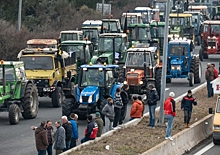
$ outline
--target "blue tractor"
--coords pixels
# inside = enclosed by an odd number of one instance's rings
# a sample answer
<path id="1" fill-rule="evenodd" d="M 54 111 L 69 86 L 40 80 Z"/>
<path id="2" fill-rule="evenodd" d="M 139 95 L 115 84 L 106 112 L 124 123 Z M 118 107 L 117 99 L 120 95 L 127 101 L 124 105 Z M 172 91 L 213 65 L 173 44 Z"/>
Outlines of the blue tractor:
<path id="1" fill-rule="evenodd" d="M 202 73 L 201 63 L 198 55 L 193 54 L 193 47 L 194 49 L 193 42 L 190 40 L 185 39 L 187 38 L 174 38 L 176 39 L 170 41 L 168 45 L 168 49 L 167 58 L 168 59 L 167 64 L 167 69 L 166 82 L 169 83 L 170 83 L 172 78 L 187 78 L 189 81 L 189 86 L 193 86 L 195 82 L 196 83 L 201 83 L 201 79 Z"/>
<path id="2" fill-rule="evenodd" d="M 122 87 L 122 83 L 118 83 L 118 72 L 119 66 L 117 65 L 106 65 L 106 63 L 102 64 L 96 64 L 94 65 L 90 63 L 89 65 L 84 65 L 80 66 L 80 71 L 78 80 L 78 84 L 74 87 L 72 94 L 73 95 L 67 96 L 67 98 L 63 101 L 62 108 L 62 114 L 67 116 L 68 118 L 71 112 L 73 112 L 79 115 L 80 118 L 83 118 L 89 114 L 94 113 L 100 110 L 100 105 L 102 105 L 104 101 L 105 102 L 108 97 L 110 97 L 114 98 L 114 95 L 118 87 Z"/>

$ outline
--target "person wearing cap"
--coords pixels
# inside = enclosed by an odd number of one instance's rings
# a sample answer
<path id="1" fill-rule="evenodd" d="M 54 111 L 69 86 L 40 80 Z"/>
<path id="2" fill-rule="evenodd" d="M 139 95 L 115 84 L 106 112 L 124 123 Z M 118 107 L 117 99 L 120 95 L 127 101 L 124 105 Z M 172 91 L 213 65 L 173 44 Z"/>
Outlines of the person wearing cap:
<path id="1" fill-rule="evenodd" d="M 105 117 L 105 125 L 104 132 L 108 132 L 108 131 L 112 130 L 113 123 L 115 114 L 114 111 L 113 100 L 112 98 L 108 98 L 107 100 L 107 104 L 103 107 L 102 112 L 102 113 Z"/>
<path id="2" fill-rule="evenodd" d="M 104 123 L 101 117 L 99 116 L 101 116 L 99 112 L 96 112 L 95 115 L 96 115 L 95 122 L 97 123 L 98 127 L 97 137 L 101 137 L 101 136 L 103 129 L 103 125 Z"/>
<path id="3" fill-rule="evenodd" d="M 168 139 L 172 141 L 173 140 L 171 136 L 171 133 L 173 121 L 175 116 L 176 116 L 175 105 L 175 99 L 174 101 L 175 94 L 174 92 L 170 92 L 169 95 L 169 97 L 165 100 L 164 105 L 164 114 L 165 114 L 164 116 L 167 120 L 168 124 L 166 130 L 166 134 L 165 139 L 169 140 Z"/>
<path id="4" fill-rule="evenodd" d="M 76 146 L 76 142 L 79 140 L 78 127 L 77 122 L 76 121 L 78 117 L 77 114 L 73 113 L 70 114 L 70 118 L 71 120 L 70 121 L 72 125 L 72 130 L 71 139 L 70 148 L 72 148 Z"/>
<path id="5" fill-rule="evenodd" d="M 211 64 L 209 62 L 207 65 L 207 69 L 205 73 L 205 78 L 207 82 L 207 87 L 208 95 L 209 99 L 211 97 L 213 97 L 213 90 L 211 82 L 212 81 L 214 80 L 215 74 Z"/>
<path id="6" fill-rule="evenodd" d="M 122 99 L 123 105 L 121 109 L 121 115 L 119 121 L 119 125 L 123 124 L 123 122 L 126 116 L 127 110 L 127 105 L 129 101 L 128 93 L 127 92 L 129 89 L 129 85 L 128 84 L 124 84 L 123 86 L 120 94 Z"/>
<path id="7" fill-rule="evenodd" d="M 189 126 L 189 124 L 191 117 L 191 115 L 193 107 L 192 105 L 195 105 L 193 106 L 197 105 L 197 102 L 196 97 L 195 99 L 192 95 L 192 91 L 190 90 L 188 90 L 187 95 L 184 97 L 183 98 L 181 104 L 181 108 L 184 112 L 184 123 L 186 128 L 190 127 Z"/>
<path id="8" fill-rule="evenodd" d="M 215 64 L 213 62 L 211 65 L 215 75 L 214 79 L 218 78 L 218 71 L 215 67 Z"/>

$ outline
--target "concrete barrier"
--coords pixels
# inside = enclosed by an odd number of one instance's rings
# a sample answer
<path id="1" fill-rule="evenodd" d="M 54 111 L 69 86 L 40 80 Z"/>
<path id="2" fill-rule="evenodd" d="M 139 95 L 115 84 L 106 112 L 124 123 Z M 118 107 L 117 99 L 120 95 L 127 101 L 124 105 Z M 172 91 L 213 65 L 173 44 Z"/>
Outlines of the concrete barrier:
<path id="1" fill-rule="evenodd" d="M 73 152 L 80 149 L 82 146 L 89 145 L 93 143 L 101 140 L 112 135 L 113 135 L 113 133 L 117 130 L 112 130 L 108 132 L 101 135 L 103 136 L 99 137 L 92 141 L 88 141 L 73 148 L 59 155 L 69 155 L 69 153 Z M 128 127 L 137 125 L 143 118 L 143 117 L 139 119 L 135 119 L 126 123 L 123 125 L 121 125 L 121 128 L 126 128 Z M 194 93 L 204 88 L 205 86 L 206 88 L 206 83 L 203 83 L 203 84 L 193 89 L 192 90 L 193 94 Z M 175 99 L 176 103 L 181 101 L 182 99 L 186 94 L 187 93 L 185 93 L 180 96 L 176 98 Z M 144 114 L 144 117 L 149 116 L 149 112 L 148 112 Z M 160 107 L 158 107 L 157 106 L 156 111 L 159 111 L 160 109 Z"/>
<path id="2" fill-rule="evenodd" d="M 160 144 L 141 154 L 142 155 L 155 155 L 164 154 L 166 155 L 183 154 L 187 151 L 188 151 L 199 143 L 203 140 L 207 138 L 212 134 L 212 130 L 213 116 L 214 115 L 210 114 L 199 121 L 191 125 L 190 128 L 186 129 L 178 133 L 172 137 L 173 139 L 173 141 L 166 140 L 161 143 Z"/>

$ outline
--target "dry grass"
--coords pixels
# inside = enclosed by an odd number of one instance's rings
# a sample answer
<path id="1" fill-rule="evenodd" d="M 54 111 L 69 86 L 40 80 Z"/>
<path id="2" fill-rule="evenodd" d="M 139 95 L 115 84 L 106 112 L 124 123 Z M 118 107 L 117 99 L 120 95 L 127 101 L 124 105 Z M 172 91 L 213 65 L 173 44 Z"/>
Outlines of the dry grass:
<path id="1" fill-rule="evenodd" d="M 69 154 L 70 155 L 136 155 L 142 153 L 160 143 L 164 140 L 166 127 L 159 127 L 159 126 L 154 129 L 148 128 L 146 127 L 148 123 L 148 118 L 146 117 L 136 126 L 131 127 L 124 129 L 119 130 L 111 136 L 104 139 L 98 142 L 96 142 L 88 146 L 83 146 L 81 149 Z M 194 106 L 191 120 L 189 124 L 192 124 L 209 114 L 208 113 L 208 108 L 210 107 L 215 108 L 216 97 L 211 98 L 207 98 L 207 92 L 206 87 L 198 92 L 193 95 L 197 98 L 198 105 Z M 172 135 L 173 135 L 185 129 L 183 122 L 183 112 L 180 108 L 180 103 L 177 103 L 177 115 L 174 120 Z M 106 145 L 110 145 L 110 149 L 108 150 L 105 149 Z M 157 118 L 159 117 L 157 113 Z"/>

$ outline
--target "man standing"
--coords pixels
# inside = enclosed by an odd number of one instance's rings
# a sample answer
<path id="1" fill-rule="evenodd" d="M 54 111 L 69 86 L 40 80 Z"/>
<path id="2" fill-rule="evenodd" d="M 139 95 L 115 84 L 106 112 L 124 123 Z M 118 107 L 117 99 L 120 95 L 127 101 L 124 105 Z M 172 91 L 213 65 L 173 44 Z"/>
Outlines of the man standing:
<path id="1" fill-rule="evenodd" d="M 67 116 L 62 116 L 62 124 L 63 122 L 62 126 L 65 130 L 65 134 L 66 132 L 65 137 L 66 148 L 63 150 L 65 151 L 69 149 L 70 149 L 71 138 L 72 134 L 72 125 L 70 121 L 69 123 Z"/>
<path id="2" fill-rule="evenodd" d="M 143 105 L 141 101 L 139 100 L 138 100 L 137 96 L 133 96 L 133 101 L 130 113 L 130 120 L 132 120 L 136 118 L 141 118 L 142 117 L 143 109 Z"/>
<path id="3" fill-rule="evenodd" d="M 101 137 L 102 132 L 103 128 L 103 121 L 101 117 L 99 116 L 101 116 L 99 112 L 95 112 L 97 113 L 94 115 L 96 115 L 95 122 L 97 123 L 98 127 L 97 137 Z"/>
<path id="4" fill-rule="evenodd" d="M 78 119 L 77 114 L 73 113 L 71 113 L 70 118 L 71 120 L 70 121 L 72 125 L 72 129 L 71 140 L 70 148 L 72 148 L 76 146 L 76 143 L 79 139 L 78 132 L 77 117 Z"/>
<path id="5" fill-rule="evenodd" d="M 213 62 L 211 65 L 215 75 L 214 79 L 218 78 L 218 71 L 215 67 L 215 64 Z"/>
<path id="6" fill-rule="evenodd" d="M 126 116 L 127 110 L 127 105 L 129 101 L 128 93 L 127 92 L 129 89 L 129 85 L 125 84 L 124 84 L 122 88 L 122 90 L 120 94 L 122 99 L 123 105 L 121 109 L 121 115 L 119 121 L 119 125 L 123 124 L 123 122 Z"/>
<path id="7" fill-rule="evenodd" d="M 158 93 L 157 93 L 156 89 L 155 89 L 153 84 L 149 84 L 148 86 L 149 92 L 147 96 L 148 96 L 147 101 L 148 106 L 149 108 L 150 120 L 148 126 L 153 127 L 151 128 L 155 128 L 155 118 L 156 120 L 155 115 L 155 113 L 157 102 L 159 99 Z"/>
<path id="8" fill-rule="evenodd" d="M 105 119 L 105 130 L 103 131 L 107 132 L 111 130 L 112 129 L 112 125 L 114 120 L 114 115 L 115 117 L 113 102 L 112 98 L 108 98 L 107 101 L 107 103 L 102 110 L 102 114 L 104 115 Z"/>
<path id="9" fill-rule="evenodd" d="M 57 155 L 61 153 L 62 153 L 66 146 L 65 141 L 65 129 L 62 127 L 60 122 L 58 121 L 56 122 L 55 123 L 56 128 L 57 126 L 57 131 L 55 132 L 54 139 L 55 143 L 54 141 L 54 148 L 56 151 L 56 155 Z"/>
<path id="10" fill-rule="evenodd" d="M 46 125 L 45 121 L 42 121 L 40 125 L 40 126 L 35 129 L 35 137 L 37 152 L 38 150 L 38 155 L 46 155 L 46 151 L 48 144 L 49 146 L 48 142 L 46 129 Z"/>
<path id="11" fill-rule="evenodd" d="M 205 78 L 207 82 L 207 87 L 208 95 L 209 99 L 211 97 L 213 97 L 213 90 L 211 82 L 212 81 L 214 80 L 215 74 L 210 63 L 207 64 L 207 69 L 205 73 Z"/>
<path id="12" fill-rule="evenodd" d="M 92 116 L 90 115 L 87 116 L 87 123 L 88 121 L 87 129 L 86 127 L 84 134 L 85 136 L 82 140 L 81 138 L 81 143 L 82 143 L 86 142 L 90 140 L 94 140 L 96 138 L 98 130 L 98 125 L 92 120 Z"/>
<path id="13" fill-rule="evenodd" d="M 190 90 L 188 90 L 188 92 L 186 96 L 184 97 L 183 98 L 181 104 L 181 108 L 184 112 L 184 123 L 186 128 L 190 127 L 189 126 L 189 124 L 191 117 L 191 115 L 193 107 L 192 105 L 197 105 L 197 101 L 196 100 L 192 95 L 192 91 Z"/>
<path id="14" fill-rule="evenodd" d="M 174 92 L 170 92 L 169 95 L 169 96 L 165 102 L 164 103 L 164 111 L 165 117 L 163 118 L 166 118 L 168 122 L 168 124 L 166 130 L 166 135 L 165 139 L 168 139 L 172 141 L 174 139 L 171 136 L 171 134 L 172 126 L 174 118 L 176 115 L 175 107 L 175 103 L 174 99 L 175 95 Z"/>
<path id="15" fill-rule="evenodd" d="M 119 120 L 121 116 L 121 110 L 123 106 L 122 98 L 121 97 L 120 92 L 121 94 L 121 89 L 118 87 L 116 90 L 116 94 L 115 92 L 113 103 L 114 101 L 114 109 L 115 115 L 113 123 L 113 128 L 117 129 L 115 128 L 118 126 Z"/>

